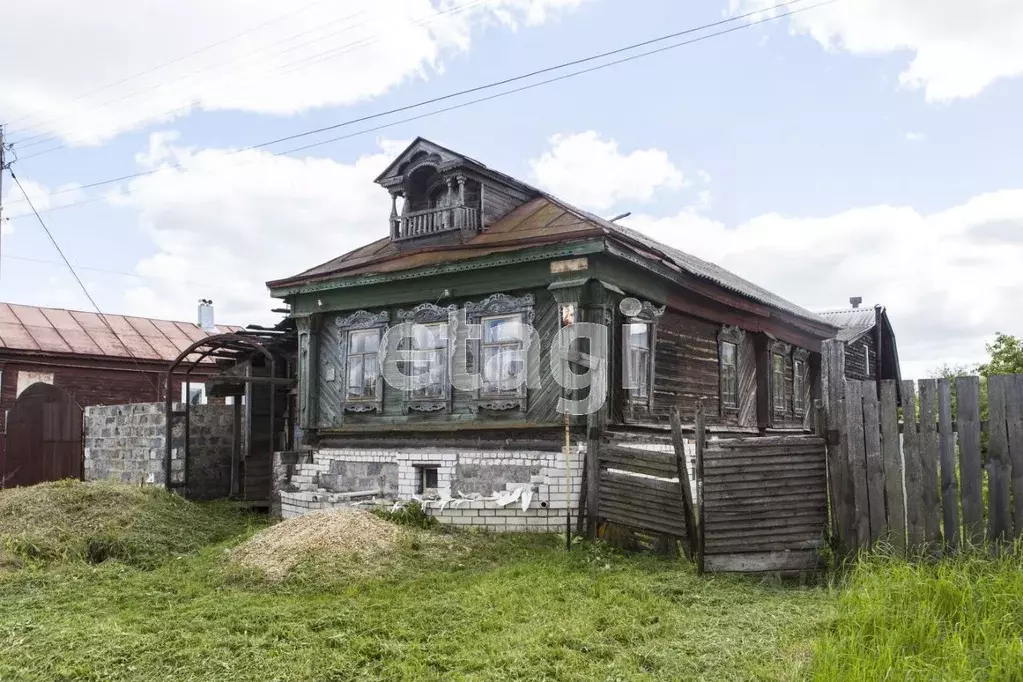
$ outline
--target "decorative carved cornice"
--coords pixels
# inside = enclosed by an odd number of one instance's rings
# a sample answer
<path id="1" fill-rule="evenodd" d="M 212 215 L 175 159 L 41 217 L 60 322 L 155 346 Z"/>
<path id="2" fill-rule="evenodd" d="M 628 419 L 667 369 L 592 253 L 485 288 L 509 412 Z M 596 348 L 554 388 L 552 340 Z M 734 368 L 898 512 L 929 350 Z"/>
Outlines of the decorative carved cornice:
<path id="1" fill-rule="evenodd" d="M 398 320 L 405 322 L 421 323 L 442 322 L 448 321 L 450 314 L 457 312 L 457 305 L 453 304 L 446 307 L 442 307 L 431 303 L 423 303 L 409 310 L 399 309 L 397 313 Z"/>
<path id="2" fill-rule="evenodd" d="M 535 300 L 533 294 L 526 294 L 520 297 L 515 297 L 500 293 L 496 293 L 479 302 L 470 302 L 465 304 L 465 311 L 467 316 L 480 317 L 490 315 L 495 315 L 515 313 L 525 313 L 525 320 L 527 324 L 532 324 L 534 317 L 534 304 Z"/>
<path id="3" fill-rule="evenodd" d="M 362 329 L 380 326 L 385 326 L 389 323 L 390 315 L 388 311 L 382 311 L 378 313 L 371 313 L 365 310 L 361 310 L 344 317 L 339 317 L 336 322 L 338 329 Z"/>
<path id="4" fill-rule="evenodd" d="M 375 411 L 380 412 L 379 402 L 348 402 L 343 405 L 343 409 L 345 412 L 356 413 L 366 413 Z"/>
<path id="5" fill-rule="evenodd" d="M 771 346 L 771 351 L 772 353 L 784 356 L 789 356 L 792 351 L 792 347 L 790 344 L 780 341 L 774 341 Z"/>
<path id="6" fill-rule="evenodd" d="M 723 326 L 719 333 L 719 341 L 729 342 L 738 345 L 742 344 L 748 332 L 740 328 L 732 326 Z"/>
<path id="7" fill-rule="evenodd" d="M 521 411 L 525 411 L 525 398 L 514 398 L 510 399 L 481 399 L 470 405 L 470 411 L 475 413 L 481 410 L 488 411 L 508 411 L 516 409 Z"/>
<path id="8" fill-rule="evenodd" d="M 405 405 L 407 411 L 428 412 L 437 412 L 445 410 L 448 405 L 446 401 L 425 402 L 413 401 L 408 401 Z"/>

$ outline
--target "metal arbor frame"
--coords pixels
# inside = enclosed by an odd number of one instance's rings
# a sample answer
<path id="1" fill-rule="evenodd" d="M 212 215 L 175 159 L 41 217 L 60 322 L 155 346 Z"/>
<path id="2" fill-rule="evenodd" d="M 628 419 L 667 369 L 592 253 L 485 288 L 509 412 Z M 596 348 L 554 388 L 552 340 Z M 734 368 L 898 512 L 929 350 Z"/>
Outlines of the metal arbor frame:
<path id="1" fill-rule="evenodd" d="M 165 469 L 165 486 L 168 490 L 179 487 L 187 491 L 189 475 L 190 407 L 190 388 L 192 371 L 204 360 L 210 357 L 225 359 L 241 360 L 246 356 L 260 353 L 268 360 L 269 377 L 252 377 L 238 378 L 243 381 L 273 384 L 276 375 L 275 357 L 259 340 L 236 332 L 210 336 L 195 342 L 180 353 L 167 369 L 166 376 L 165 414 L 166 418 Z M 179 484 L 172 481 L 173 426 L 175 417 L 184 417 L 184 452 L 183 479 Z M 175 412 L 173 396 L 171 388 L 175 370 L 187 361 L 188 366 L 184 373 L 185 401 L 183 410 Z M 275 401 L 271 398 L 269 406 L 269 432 L 273 434 L 275 421 L 274 406 Z M 188 356 L 199 351 L 198 357 L 189 361 Z M 232 466 L 232 480 L 235 475 L 236 461 Z"/>

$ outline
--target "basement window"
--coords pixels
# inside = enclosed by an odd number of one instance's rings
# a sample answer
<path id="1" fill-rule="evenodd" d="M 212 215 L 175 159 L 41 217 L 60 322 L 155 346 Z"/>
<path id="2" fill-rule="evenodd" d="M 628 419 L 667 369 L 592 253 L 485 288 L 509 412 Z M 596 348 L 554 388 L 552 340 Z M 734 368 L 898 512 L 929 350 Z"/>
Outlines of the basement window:
<path id="1" fill-rule="evenodd" d="M 416 466 L 415 470 L 417 478 L 416 492 L 421 495 L 436 491 L 438 487 L 438 467 L 432 466 Z"/>

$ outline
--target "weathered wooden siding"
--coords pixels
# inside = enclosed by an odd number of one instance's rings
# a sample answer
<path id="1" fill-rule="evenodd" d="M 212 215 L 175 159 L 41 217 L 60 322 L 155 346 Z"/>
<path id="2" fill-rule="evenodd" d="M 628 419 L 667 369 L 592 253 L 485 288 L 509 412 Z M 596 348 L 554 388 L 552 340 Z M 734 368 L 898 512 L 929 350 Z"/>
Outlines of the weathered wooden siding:
<path id="1" fill-rule="evenodd" d="M 530 199 L 528 195 L 508 187 L 497 185 L 492 182 L 484 180 L 482 184 L 482 195 L 483 227 L 487 227 Z"/>
<path id="2" fill-rule="evenodd" d="M 875 341 L 873 331 L 850 343 L 846 344 L 845 353 L 845 375 L 847 379 L 860 380 L 876 379 L 875 373 L 876 361 Z M 869 365 L 867 360 L 869 355 Z"/>
<path id="3" fill-rule="evenodd" d="M 669 424 L 671 407 L 677 406 L 685 420 L 695 414 L 697 403 L 703 401 L 709 423 L 720 424 L 725 422 L 720 410 L 720 377 L 718 353 L 718 325 L 672 311 L 667 311 L 657 320 L 654 359 L 653 409 L 635 403 L 624 405 L 626 420 Z"/>
<path id="4" fill-rule="evenodd" d="M 737 425 L 743 427 L 757 427 L 756 396 L 757 387 L 756 374 L 756 361 L 754 340 L 751 334 L 746 334 L 738 350 L 738 400 L 739 408 L 737 418 Z"/>

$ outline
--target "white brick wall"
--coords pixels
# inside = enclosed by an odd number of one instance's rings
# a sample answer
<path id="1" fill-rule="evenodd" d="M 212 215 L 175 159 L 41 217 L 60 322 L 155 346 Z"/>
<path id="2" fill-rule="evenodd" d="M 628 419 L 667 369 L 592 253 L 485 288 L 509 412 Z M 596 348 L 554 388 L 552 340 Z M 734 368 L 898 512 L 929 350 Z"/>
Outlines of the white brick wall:
<path id="1" fill-rule="evenodd" d="M 424 509 L 443 523 L 460 526 L 474 526 L 497 531 L 562 532 L 565 526 L 566 499 L 573 516 L 578 507 L 586 449 L 579 447 L 570 452 L 567 472 L 563 453 L 531 451 L 488 451 L 451 449 L 380 450 L 346 448 L 321 450 L 313 454 L 312 463 L 298 464 L 289 482 L 299 487 L 299 492 L 280 492 L 281 515 L 288 519 L 314 510 L 350 506 L 352 501 L 329 494 L 317 485 L 319 474 L 330 471 L 330 461 L 397 463 L 399 468 L 399 499 L 410 500 L 417 490 L 416 465 L 426 465 L 438 467 L 438 494 L 450 497 L 458 465 L 509 465 L 541 467 L 541 473 L 527 481 L 506 482 L 506 491 L 532 489 L 533 495 L 527 508 L 523 510 L 521 497 L 503 507 L 493 499 L 458 500 L 458 505 L 451 501 L 441 509 L 441 502 L 434 500 L 424 500 Z"/>

